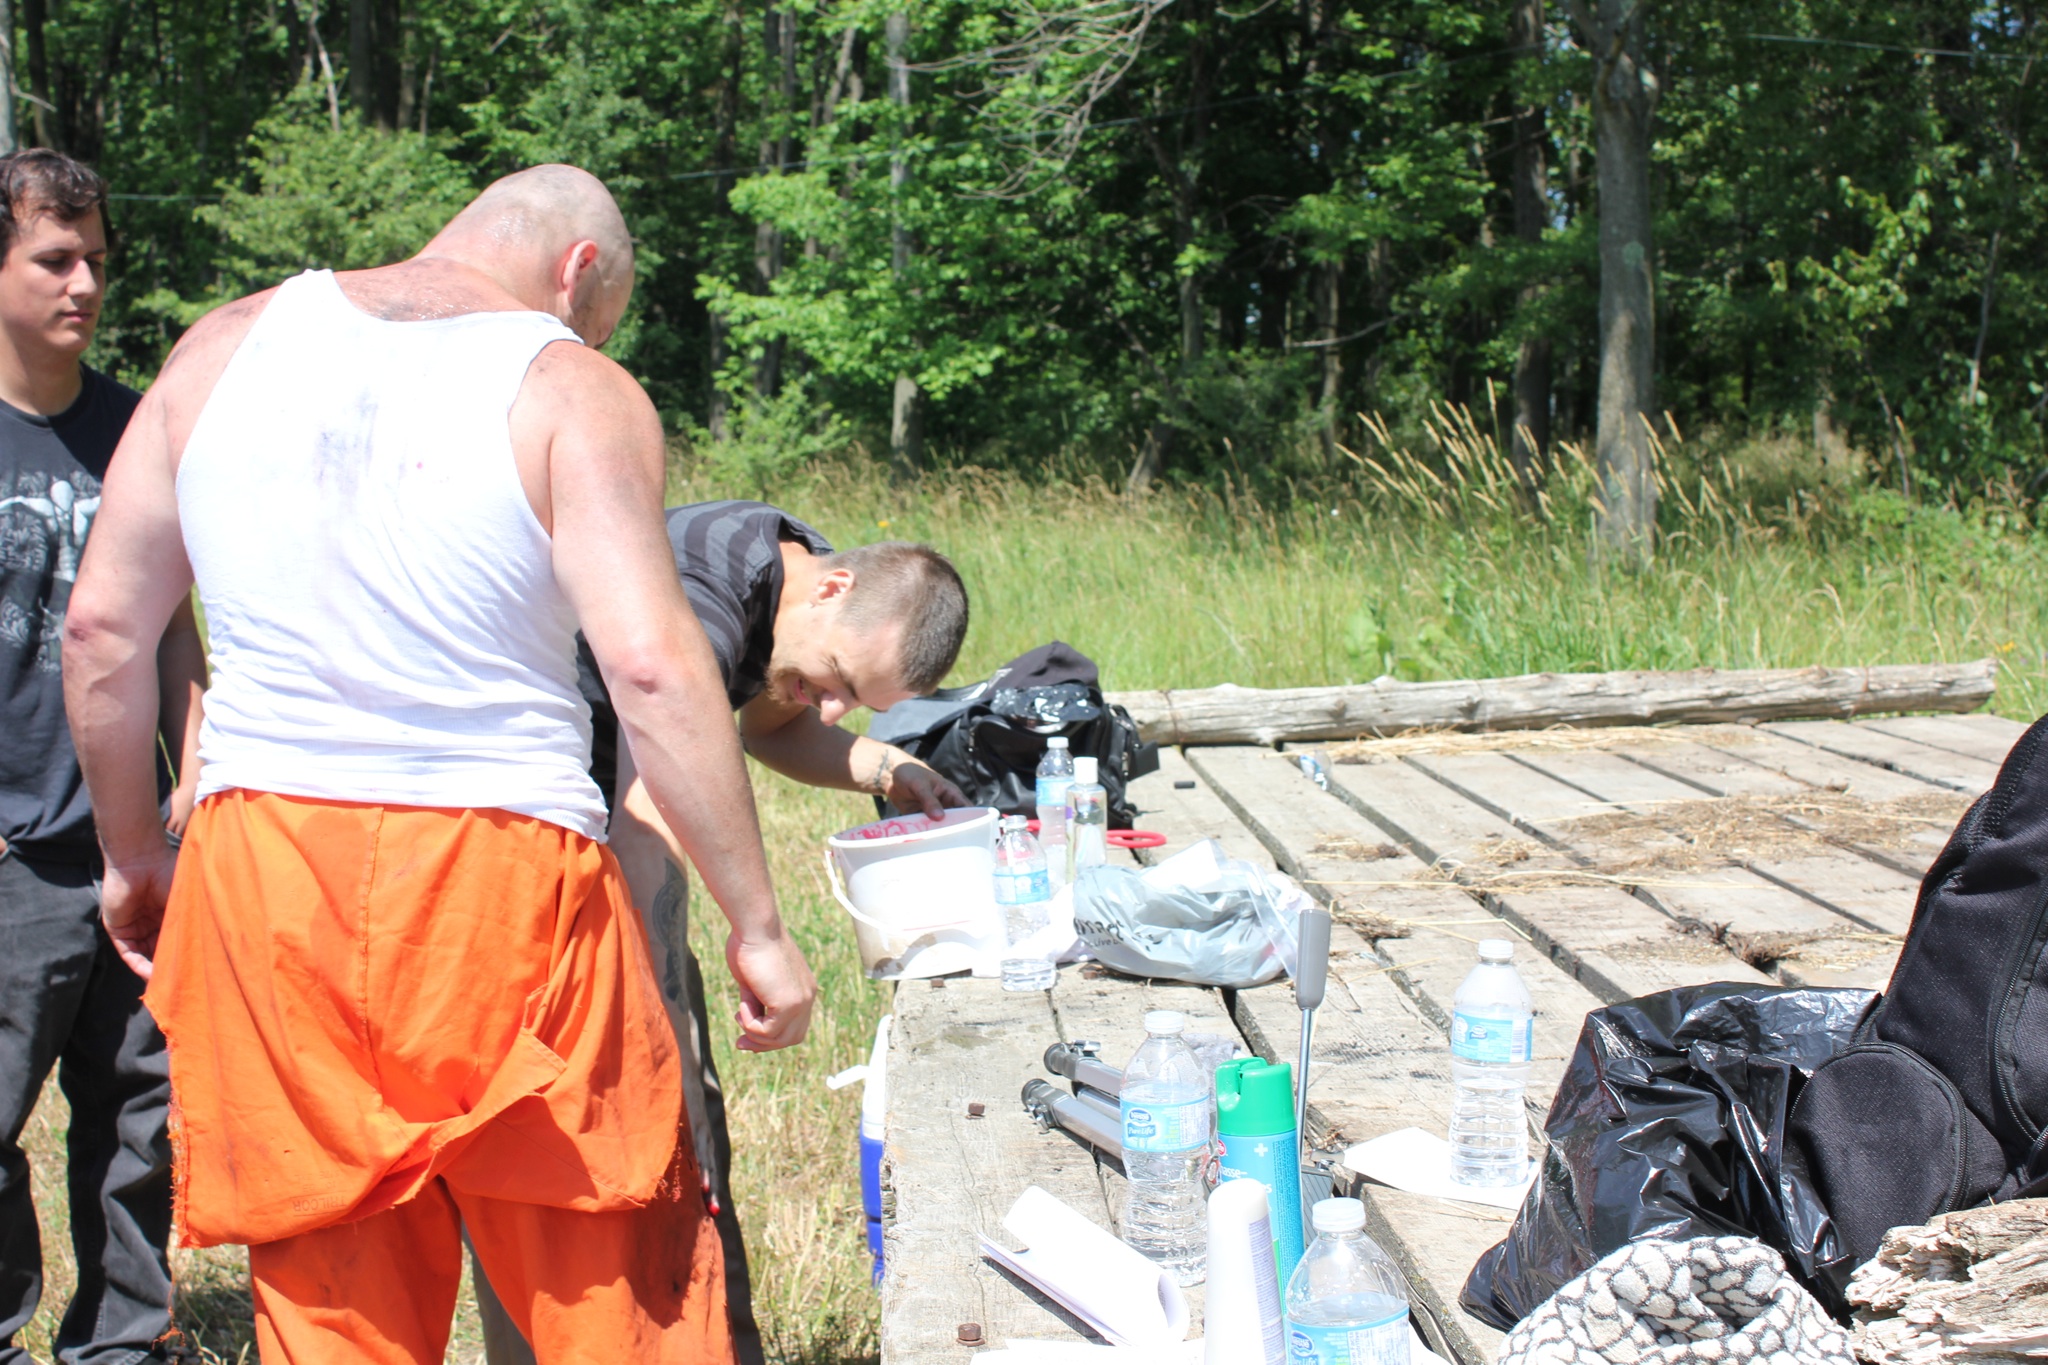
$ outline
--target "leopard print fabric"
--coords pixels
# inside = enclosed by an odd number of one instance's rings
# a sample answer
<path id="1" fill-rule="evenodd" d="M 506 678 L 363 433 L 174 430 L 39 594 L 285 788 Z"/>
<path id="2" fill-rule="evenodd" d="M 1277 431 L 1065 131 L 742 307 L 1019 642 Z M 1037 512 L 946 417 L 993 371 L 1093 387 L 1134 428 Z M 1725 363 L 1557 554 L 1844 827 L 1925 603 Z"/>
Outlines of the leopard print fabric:
<path id="1" fill-rule="evenodd" d="M 1846 1333 L 1788 1273 L 1778 1252 L 1748 1238 L 1698 1238 L 1683 1242 L 1642 1241 L 1619 1249 L 1564 1287 L 1513 1330 L 1501 1350 L 1497 1365 L 1689 1365 L 1693 1362 L 1754 1362 L 1758 1365 L 1854 1365 Z"/>

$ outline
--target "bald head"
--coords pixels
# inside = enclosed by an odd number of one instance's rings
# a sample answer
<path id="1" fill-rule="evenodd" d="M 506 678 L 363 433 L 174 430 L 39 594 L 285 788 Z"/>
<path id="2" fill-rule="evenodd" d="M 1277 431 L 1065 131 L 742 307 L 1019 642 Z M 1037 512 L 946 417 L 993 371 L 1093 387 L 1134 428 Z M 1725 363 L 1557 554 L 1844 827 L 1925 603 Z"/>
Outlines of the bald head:
<path id="1" fill-rule="evenodd" d="M 421 252 L 421 257 L 451 258 L 484 270 L 530 306 L 561 318 L 591 345 L 602 345 L 622 314 L 633 283 L 633 246 L 623 215 L 602 180 L 569 165 L 541 165 L 499 178 L 458 213 Z"/>

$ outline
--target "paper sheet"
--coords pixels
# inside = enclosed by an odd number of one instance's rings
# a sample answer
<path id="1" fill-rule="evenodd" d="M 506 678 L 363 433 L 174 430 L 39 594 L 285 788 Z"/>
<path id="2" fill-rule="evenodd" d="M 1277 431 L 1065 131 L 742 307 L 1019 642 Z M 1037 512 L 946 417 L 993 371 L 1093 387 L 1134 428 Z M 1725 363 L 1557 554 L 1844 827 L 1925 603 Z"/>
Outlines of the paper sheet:
<path id="1" fill-rule="evenodd" d="M 1181 1289 L 1163 1269 L 1045 1191 L 1035 1186 L 1027 1188 L 1003 1220 L 1003 1227 L 1027 1248 L 1015 1253 L 983 1236 L 980 1249 L 991 1259 L 1024 1278 L 1117 1345 L 1153 1349 L 1178 1346 L 1187 1335 L 1190 1311 Z"/>
<path id="2" fill-rule="evenodd" d="M 1451 1178 L 1451 1151 L 1445 1137 L 1411 1126 L 1350 1147 L 1343 1161 L 1348 1169 L 1400 1190 L 1436 1198 L 1482 1204 L 1509 1210 L 1518 1210 L 1534 1178 L 1537 1163 L 1533 1162 L 1523 1180 L 1513 1185 L 1484 1188 L 1460 1185 Z"/>
<path id="3" fill-rule="evenodd" d="M 980 1354 L 975 1357 L 977 1363 L 993 1361 L 1011 1365 L 1205 1365 L 1205 1342 L 1200 1338 L 1152 1350 L 1066 1341 L 1027 1339 L 1009 1341 L 1003 1349 Z M 1411 1365 L 1449 1365 L 1442 1358 L 1430 1351 L 1411 1327 Z"/>

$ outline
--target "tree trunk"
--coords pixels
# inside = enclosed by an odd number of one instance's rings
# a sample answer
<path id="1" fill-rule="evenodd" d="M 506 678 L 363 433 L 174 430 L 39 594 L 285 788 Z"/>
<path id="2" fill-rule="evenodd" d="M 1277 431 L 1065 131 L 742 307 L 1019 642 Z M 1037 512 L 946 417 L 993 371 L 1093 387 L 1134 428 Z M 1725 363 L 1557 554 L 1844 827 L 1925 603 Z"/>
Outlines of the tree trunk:
<path id="1" fill-rule="evenodd" d="M 1338 454 L 1340 385 L 1342 376 L 1341 349 L 1338 344 L 1343 263 L 1341 257 L 1333 257 L 1318 268 L 1316 309 L 1320 346 L 1321 383 L 1318 401 L 1318 430 L 1325 468 L 1336 468 Z"/>
<path id="2" fill-rule="evenodd" d="M 20 147 L 15 113 L 16 107 L 14 44 L 14 25 L 12 0 L 0 0 L 0 155 L 10 155 Z"/>
<path id="3" fill-rule="evenodd" d="M 892 271 L 900 282 L 908 270 L 913 248 L 910 231 L 901 214 L 900 200 L 908 180 L 908 163 L 901 150 L 901 123 L 907 120 L 911 99 L 910 73 L 907 58 L 909 23 L 907 13 L 889 14 L 885 30 L 890 101 L 900 110 L 896 150 L 892 154 L 890 176 L 892 203 Z M 922 465 L 922 393 L 915 377 L 901 370 L 894 381 L 890 443 L 891 476 L 898 484 L 916 479 Z"/>
<path id="4" fill-rule="evenodd" d="M 726 0 L 723 18 L 724 53 L 721 68 L 723 73 L 716 93 L 712 165 L 721 168 L 731 167 L 736 151 L 739 103 L 744 67 L 744 23 L 738 0 Z M 733 396 L 722 386 L 721 377 L 729 357 L 726 321 L 714 311 L 710 314 L 707 341 L 708 392 L 707 397 L 707 430 L 714 441 L 722 443 L 731 437 L 730 414 Z M 720 216 L 729 220 L 734 216 L 729 197 L 735 177 L 724 169 L 713 181 L 713 198 Z"/>
<path id="5" fill-rule="evenodd" d="M 791 127 L 795 90 L 795 15 L 792 7 L 786 3 L 767 10 L 764 19 L 764 46 L 773 108 L 770 133 L 762 138 L 760 159 L 763 167 L 779 175 L 787 172 L 791 153 Z M 769 291 L 782 271 L 784 242 L 781 228 L 764 221 L 756 228 L 755 269 L 763 292 Z M 764 399 L 780 392 L 785 341 L 779 336 L 767 342 L 756 368 L 755 393 Z"/>
<path id="6" fill-rule="evenodd" d="M 350 100 L 363 124 L 373 123 L 375 113 L 374 44 L 373 0 L 350 0 L 348 18 L 349 62 L 348 83 Z"/>
<path id="7" fill-rule="evenodd" d="M 1594 98 L 1598 195 L 1601 350 L 1596 446 L 1602 506 L 1597 522 L 1598 550 L 1633 568 L 1646 566 L 1654 549 L 1656 494 L 1650 421 L 1654 413 L 1654 254 L 1652 234 L 1651 171 L 1652 122 L 1659 88 L 1644 59 L 1646 0 L 1574 0 L 1572 10 L 1596 59 Z"/>
<path id="8" fill-rule="evenodd" d="M 1534 489 L 1547 470 L 1550 439 L 1551 343 L 1547 338 L 1526 337 L 1519 343 L 1513 379 L 1513 429 L 1510 442 L 1511 462 L 1526 491 Z M 1517 106 L 1513 124 L 1514 148 L 1510 180 L 1517 241 L 1531 247 L 1540 246 L 1550 215 L 1548 196 L 1545 115 L 1540 103 Z M 1515 0 L 1510 37 L 1522 62 L 1541 62 L 1544 39 L 1544 0 Z M 1534 282 L 1522 291 L 1524 306 L 1537 302 L 1544 289 Z"/>
<path id="9" fill-rule="evenodd" d="M 22 14 L 27 51 L 32 130 L 35 144 L 46 147 L 57 147 L 58 139 L 52 107 L 45 29 L 47 17 L 47 0 L 24 0 Z"/>

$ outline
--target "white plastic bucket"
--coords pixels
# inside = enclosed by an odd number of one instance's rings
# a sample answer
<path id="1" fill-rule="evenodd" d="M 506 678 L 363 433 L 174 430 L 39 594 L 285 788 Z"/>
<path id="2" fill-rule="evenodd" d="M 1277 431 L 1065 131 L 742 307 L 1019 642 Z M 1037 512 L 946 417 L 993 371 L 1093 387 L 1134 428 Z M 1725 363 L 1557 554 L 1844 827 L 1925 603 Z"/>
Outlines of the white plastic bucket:
<path id="1" fill-rule="evenodd" d="M 974 969 L 1001 953 L 1004 925 L 994 899 L 994 851 L 999 813 L 991 808 L 950 809 L 937 821 L 920 814 L 899 816 L 830 836 L 824 862 L 835 896 L 854 919 L 857 944 L 867 973 L 876 978 L 914 978 Z"/>

